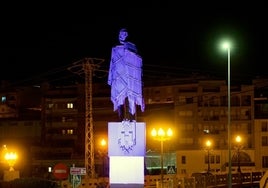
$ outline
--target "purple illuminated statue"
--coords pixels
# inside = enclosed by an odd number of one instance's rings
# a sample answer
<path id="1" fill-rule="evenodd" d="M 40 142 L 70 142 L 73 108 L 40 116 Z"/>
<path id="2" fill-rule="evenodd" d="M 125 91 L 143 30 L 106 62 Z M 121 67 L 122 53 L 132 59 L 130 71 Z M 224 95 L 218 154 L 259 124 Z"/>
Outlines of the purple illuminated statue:
<path id="1" fill-rule="evenodd" d="M 112 48 L 110 65 L 108 79 L 108 83 L 111 87 L 111 100 L 114 106 L 114 111 L 118 111 L 120 121 L 129 120 L 131 121 L 136 120 L 136 106 L 139 105 L 143 113 L 145 106 L 142 94 L 142 58 L 137 54 L 137 50 L 135 44 L 127 41 L 128 33 L 126 29 L 121 29 L 119 33 L 119 40 L 120 44 L 117 45 Z"/>

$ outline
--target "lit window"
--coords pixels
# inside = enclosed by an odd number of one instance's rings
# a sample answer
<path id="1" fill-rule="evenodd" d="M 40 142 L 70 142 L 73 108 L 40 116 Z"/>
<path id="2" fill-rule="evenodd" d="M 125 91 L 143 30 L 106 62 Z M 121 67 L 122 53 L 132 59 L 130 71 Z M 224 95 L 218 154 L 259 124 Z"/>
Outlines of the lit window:
<path id="1" fill-rule="evenodd" d="M 67 103 L 67 107 L 68 109 L 73 108 L 73 103 Z"/>
<path id="2" fill-rule="evenodd" d="M 73 129 L 68 129 L 67 132 L 67 134 L 73 134 Z"/>

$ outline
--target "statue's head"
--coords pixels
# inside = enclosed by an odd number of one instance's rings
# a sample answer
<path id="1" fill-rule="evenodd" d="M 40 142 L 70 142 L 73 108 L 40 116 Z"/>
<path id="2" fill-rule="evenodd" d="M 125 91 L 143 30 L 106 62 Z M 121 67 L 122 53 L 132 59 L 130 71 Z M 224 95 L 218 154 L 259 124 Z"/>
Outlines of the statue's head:
<path id="1" fill-rule="evenodd" d="M 127 29 L 126 28 L 122 28 L 119 33 L 119 42 L 122 44 L 125 42 L 128 35 Z"/>

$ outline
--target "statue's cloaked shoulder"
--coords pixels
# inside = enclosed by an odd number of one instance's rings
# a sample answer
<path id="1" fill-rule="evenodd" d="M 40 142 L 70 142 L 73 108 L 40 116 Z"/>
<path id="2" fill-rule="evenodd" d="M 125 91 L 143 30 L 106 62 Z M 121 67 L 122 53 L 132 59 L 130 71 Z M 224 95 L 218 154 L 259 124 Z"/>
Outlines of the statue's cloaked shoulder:
<path id="1" fill-rule="evenodd" d="M 126 49 L 132 52 L 137 53 L 137 49 L 135 44 L 130 42 L 125 42 L 124 45 L 125 49 Z"/>

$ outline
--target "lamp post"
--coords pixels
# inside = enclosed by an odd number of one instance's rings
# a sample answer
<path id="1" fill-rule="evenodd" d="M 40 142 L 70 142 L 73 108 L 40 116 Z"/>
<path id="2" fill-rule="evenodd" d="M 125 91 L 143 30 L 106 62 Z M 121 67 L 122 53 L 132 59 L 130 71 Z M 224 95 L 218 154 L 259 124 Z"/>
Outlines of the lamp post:
<path id="1" fill-rule="evenodd" d="M 237 146 L 236 145 L 237 157 L 237 166 L 238 164 L 237 172 L 240 173 L 241 173 L 240 162 L 240 150 L 242 147 L 241 143 L 242 139 L 240 136 L 237 136 L 235 140 L 236 140 Z"/>
<path id="2" fill-rule="evenodd" d="M 231 104 L 230 103 L 230 44 L 228 42 L 224 42 L 223 44 L 223 48 L 227 49 L 228 55 L 228 90 L 228 123 L 227 122 L 228 129 L 228 187 L 231 188 L 232 186 L 232 177 L 231 160 L 231 123 L 230 108 Z"/>
<path id="3" fill-rule="evenodd" d="M 102 152 L 101 150 L 100 153 L 100 154 L 102 158 L 102 173 L 103 177 L 106 176 L 106 168 L 105 161 L 106 153 L 106 149 L 107 143 L 105 139 L 103 139 L 105 138 L 101 139 L 100 143 Z"/>
<path id="4" fill-rule="evenodd" d="M 161 128 L 159 128 L 157 132 L 155 128 L 153 128 L 151 134 L 156 140 L 160 141 L 161 145 L 161 155 L 160 159 L 161 167 L 161 188 L 163 188 L 163 157 L 164 145 L 164 141 L 169 140 L 171 137 L 173 133 L 170 127 L 166 132 Z"/>
<path id="5" fill-rule="evenodd" d="M 208 164 L 207 173 L 211 172 L 210 171 L 210 154 L 211 144 L 212 144 L 210 140 L 207 140 L 206 144 L 206 148 L 208 153 Z"/>

